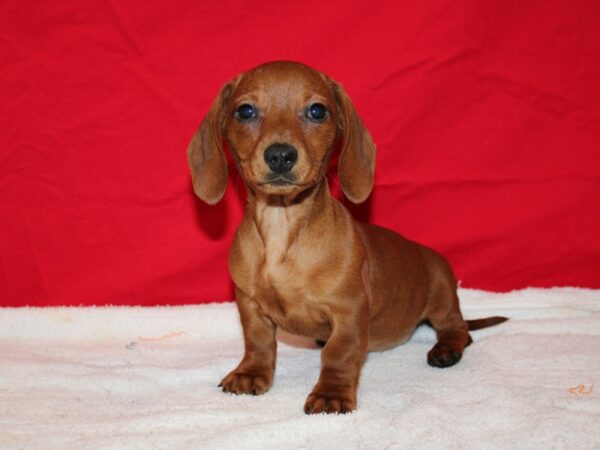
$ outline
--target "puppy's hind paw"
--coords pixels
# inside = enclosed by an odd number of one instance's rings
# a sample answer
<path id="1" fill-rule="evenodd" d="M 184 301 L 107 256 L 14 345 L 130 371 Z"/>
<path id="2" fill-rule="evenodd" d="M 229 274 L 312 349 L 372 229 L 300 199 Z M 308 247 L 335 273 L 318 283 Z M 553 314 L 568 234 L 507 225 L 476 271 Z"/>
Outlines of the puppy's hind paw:
<path id="1" fill-rule="evenodd" d="M 433 367 L 443 368 L 451 366 L 459 362 L 462 356 L 462 353 L 458 351 L 452 350 L 445 346 L 438 343 L 430 350 L 427 356 L 427 360 L 429 365 Z"/>

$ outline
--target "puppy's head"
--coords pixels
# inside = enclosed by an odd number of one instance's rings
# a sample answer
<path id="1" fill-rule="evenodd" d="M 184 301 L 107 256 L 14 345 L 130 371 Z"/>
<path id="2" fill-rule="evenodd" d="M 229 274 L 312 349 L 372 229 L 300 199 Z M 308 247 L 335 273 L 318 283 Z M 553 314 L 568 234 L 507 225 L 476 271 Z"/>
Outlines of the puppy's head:
<path id="1" fill-rule="evenodd" d="M 256 193 L 293 196 L 323 181 L 331 155 L 337 141 L 342 140 L 339 164 L 339 177 L 345 195 L 355 203 L 363 202 L 370 194 L 373 184 L 375 147 L 370 135 L 363 125 L 346 93 L 341 86 L 321 73 L 302 64 L 291 62 L 273 62 L 256 67 L 224 85 L 187 149 L 195 193 L 210 205 L 218 202 L 224 194 L 227 180 L 227 165 L 223 150 L 223 140 L 227 141 L 242 176 L 249 188 Z"/>

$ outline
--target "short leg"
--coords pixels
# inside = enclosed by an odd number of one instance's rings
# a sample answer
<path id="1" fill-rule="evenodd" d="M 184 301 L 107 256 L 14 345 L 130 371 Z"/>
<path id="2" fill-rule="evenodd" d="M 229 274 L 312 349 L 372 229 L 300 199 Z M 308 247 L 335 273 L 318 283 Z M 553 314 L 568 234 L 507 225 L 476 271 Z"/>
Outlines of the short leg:
<path id="1" fill-rule="evenodd" d="M 251 394 L 256 395 L 265 393 L 272 386 L 276 356 L 276 349 L 275 326 L 269 318 L 263 315 L 257 304 L 245 294 L 236 288 L 236 299 L 244 334 L 245 354 L 239 365 L 223 379 L 219 385 L 223 391 L 238 394 Z"/>
<path id="2" fill-rule="evenodd" d="M 472 341 L 468 333 L 468 327 L 461 314 L 456 294 L 450 295 L 450 301 L 446 300 L 438 302 L 428 313 L 427 318 L 436 331 L 438 341 L 428 353 L 427 358 L 429 365 L 442 368 L 451 366 L 457 363 L 461 358 L 465 347 L 469 345 Z"/>
<path id="3" fill-rule="evenodd" d="M 334 330 L 321 351 L 322 368 L 318 381 L 306 401 L 304 408 L 306 414 L 329 413 L 348 413 L 356 408 L 356 394 L 360 370 L 364 361 L 366 353 L 368 336 L 368 311 L 355 311 L 344 317 L 336 317 L 332 324 Z"/>

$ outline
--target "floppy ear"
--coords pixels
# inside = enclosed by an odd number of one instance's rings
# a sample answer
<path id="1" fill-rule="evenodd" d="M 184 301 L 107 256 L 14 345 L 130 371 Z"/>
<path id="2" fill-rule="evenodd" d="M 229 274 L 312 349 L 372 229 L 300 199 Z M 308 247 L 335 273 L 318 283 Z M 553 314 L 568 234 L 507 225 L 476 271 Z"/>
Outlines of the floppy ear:
<path id="1" fill-rule="evenodd" d="M 334 83 L 334 92 L 338 103 L 339 115 L 339 126 L 342 132 L 342 145 L 338 165 L 339 176 L 344 195 L 354 203 L 360 203 L 366 200 L 372 190 L 374 181 L 375 145 L 369 132 L 363 125 L 350 99 L 341 85 Z"/>
<path id="2" fill-rule="evenodd" d="M 188 146 L 187 153 L 195 193 L 208 204 L 214 204 L 221 200 L 225 192 L 227 184 L 227 161 L 222 146 L 223 132 L 227 108 L 232 89 L 232 82 L 228 82 L 221 89 L 211 108 Z"/>

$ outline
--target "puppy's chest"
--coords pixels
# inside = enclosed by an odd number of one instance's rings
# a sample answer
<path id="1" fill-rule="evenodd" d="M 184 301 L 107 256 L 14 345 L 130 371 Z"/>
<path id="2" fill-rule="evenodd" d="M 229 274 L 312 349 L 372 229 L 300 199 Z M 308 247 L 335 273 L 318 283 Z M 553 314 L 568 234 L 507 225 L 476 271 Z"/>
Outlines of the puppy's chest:
<path id="1" fill-rule="evenodd" d="M 297 250 L 304 245 L 282 208 L 265 211 L 258 231 L 260 236 L 259 245 L 246 247 L 245 254 L 246 267 L 253 276 L 245 281 L 244 291 L 251 295 L 259 304 L 264 313 L 270 317 L 278 326 L 289 332 L 311 336 L 323 334 L 323 328 L 326 321 L 317 300 L 318 295 L 311 290 L 310 269 L 302 257 L 303 253 Z"/>
<path id="2" fill-rule="evenodd" d="M 292 237 L 291 233 L 292 227 L 289 219 L 283 208 L 268 208 L 264 211 L 259 232 L 261 236 L 263 245 L 263 259 L 260 268 L 260 275 L 268 285 L 278 284 L 284 279 L 288 278 L 287 273 L 291 268 L 293 255 L 290 249 Z"/>

